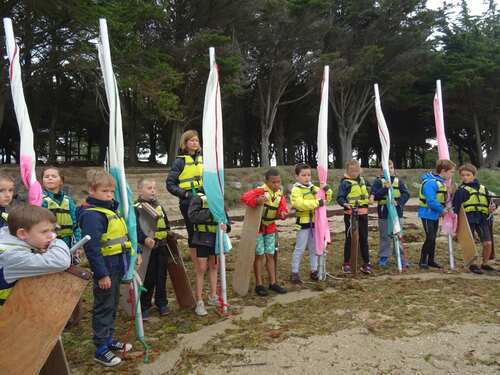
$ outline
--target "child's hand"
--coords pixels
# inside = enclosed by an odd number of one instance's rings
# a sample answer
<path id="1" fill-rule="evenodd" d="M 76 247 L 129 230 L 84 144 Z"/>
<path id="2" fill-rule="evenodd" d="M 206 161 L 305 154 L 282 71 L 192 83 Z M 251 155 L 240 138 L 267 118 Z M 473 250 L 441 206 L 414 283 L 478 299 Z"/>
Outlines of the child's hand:
<path id="1" fill-rule="evenodd" d="M 257 196 L 256 201 L 257 205 L 262 205 L 264 204 L 266 200 L 266 196 L 264 195 L 262 195 L 258 197 Z"/>
<path id="2" fill-rule="evenodd" d="M 111 280 L 109 276 L 106 276 L 98 280 L 98 282 L 99 288 L 103 289 L 107 289 L 111 288 Z"/>
<path id="3" fill-rule="evenodd" d="M 318 201 L 319 207 L 323 207 L 325 203 L 323 199 L 319 199 Z"/>
<path id="4" fill-rule="evenodd" d="M 497 207 L 494 203 L 493 205 L 490 205 L 489 208 L 489 213 L 492 213 L 496 211 Z"/>
<path id="5" fill-rule="evenodd" d="M 398 206 L 398 201 L 397 203 L 396 199 L 392 199 L 392 203 L 394 206 Z"/>
<path id="6" fill-rule="evenodd" d="M 138 254 L 136 260 L 136 269 L 138 269 L 142 264 L 142 255 L 140 254 Z"/>
<path id="7" fill-rule="evenodd" d="M 326 193 L 330 190 L 330 186 L 327 184 L 325 184 L 321 186 L 321 189 Z"/>
<path id="8" fill-rule="evenodd" d="M 287 217 L 288 216 L 286 212 L 282 212 L 280 215 L 280 218 L 281 220 L 285 220 Z"/>
<path id="9" fill-rule="evenodd" d="M 220 226 L 223 232 L 226 232 L 227 230 L 227 225 L 225 224 L 220 224 Z"/>
<path id="10" fill-rule="evenodd" d="M 347 210 L 351 210 L 352 209 L 352 205 L 348 203 L 346 203 L 342 206 Z"/>
<path id="11" fill-rule="evenodd" d="M 374 196 L 372 193 L 369 197 L 369 205 L 370 205 L 374 204 L 375 200 Z"/>
<path id="12" fill-rule="evenodd" d="M 383 187 L 389 189 L 391 187 L 391 183 L 390 181 L 386 181 L 383 183 Z"/>
<path id="13" fill-rule="evenodd" d="M 145 246 L 150 249 L 154 248 L 155 244 L 155 240 L 149 237 L 147 237 L 144 241 Z"/>

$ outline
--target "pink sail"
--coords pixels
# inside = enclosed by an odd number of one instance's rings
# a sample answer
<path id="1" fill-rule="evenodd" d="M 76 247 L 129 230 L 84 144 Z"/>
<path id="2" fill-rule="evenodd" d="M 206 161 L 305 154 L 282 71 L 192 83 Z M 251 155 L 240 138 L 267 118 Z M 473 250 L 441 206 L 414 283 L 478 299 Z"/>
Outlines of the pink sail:
<path id="1" fill-rule="evenodd" d="M 321 101 L 318 124 L 318 164 L 317 168 L 320 186 L 322 186 L 327 183 L 328 163 L 328 144 L 327 140 L 328 124 L 328 107 L 329 85 L 329 67 L 325 65 L 321 93 Z M 316 254 L 322 256 L 328 244 L 331 241 L 329 227 L 326 212 L 326 207 L 325 192 L 321 188 L 317 194 L 317 198 L 325 200 L 325 205 L 315 210 L 315 222 L 314 233 Z"/>

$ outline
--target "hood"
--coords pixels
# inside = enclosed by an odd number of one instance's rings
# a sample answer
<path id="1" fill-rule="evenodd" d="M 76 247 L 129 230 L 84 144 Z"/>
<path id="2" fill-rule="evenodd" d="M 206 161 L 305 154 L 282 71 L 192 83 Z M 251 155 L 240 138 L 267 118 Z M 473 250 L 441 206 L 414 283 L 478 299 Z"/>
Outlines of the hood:
<path id="1" fill-rule="evenodd" d="M 298 182 L 297 182 L 293 185 L 295 186 L 305 188 L 311 188 L 313 185 L 312 181 L 311 183 L 310 181 L 309 185 L 304 185 Z"/>
<path id="2" fill-rule="evenodd" d="M 4 228 L 0 228 L 0 248 L 5 246 L 6 247 L 10 248 L 14 247 L 19 248 L 23 248 L 27 251 L 31 252 L 31 247 L 25 242 L 14 236 L 9 233 L 9 231 L 8 227 L 2 227 Z"/>
<path id="3" fill-rule="evenodd" d="M 435 175 L 435 174 L 431 172 L 427 172 L 420 176 L 420 179 L 422 183 L 430 179 L 432 179 L 440 181 L 440 182 L 444 183 L 444 179 L 439 176 L 440 175 Z"/>
<path id="4" fill-rule="evenodd" d="M 109 201 L 105 201 L 99 200 L 89 196 L 86 200 L 81 206 L 77 207 L 76 215 L 78 221 L 82 213 L 88 208 L 93 207 L 100 207 L 108 209 L 115 211 L 118 210 L 119 204 L 120 203 L 114 200 Z"/>

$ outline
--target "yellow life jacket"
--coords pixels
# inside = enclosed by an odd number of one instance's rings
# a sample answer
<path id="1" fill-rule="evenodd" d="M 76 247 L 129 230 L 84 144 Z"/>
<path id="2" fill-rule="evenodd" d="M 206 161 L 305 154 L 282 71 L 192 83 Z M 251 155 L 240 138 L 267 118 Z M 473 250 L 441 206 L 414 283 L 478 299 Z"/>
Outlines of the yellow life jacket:
<path id="1" fill-rule="evenodd" d="M 167 227 L 165 219 L 165 216 L 162 208 L 161 205 L 157 205 L 159 206 L 155 207 L 155 211 L 158 213 L 159 217 L 157 221 L 156 229 L 154 237 L 157 240 L 162 240 L 166 238 L 167 236 Z"/>
<path id="2" fill-rule="evenodd" d="M 195 159 L 190 155 L 180 155 L 177 157 L 183 158 L 185 162 L 184 168 L 178 177 L 179 181 L 179 187 L 183 189 L 188 191 L 193 189 L 197 192 L 203 185 L 202 177 L 203 169 L 203 160 L 202 155 L 197 155 Z"/>
<path id="3" fill-rule="evenodd" d="M 265 184 L 259 187 L 266 191 L 266 195 L 267 199 L 264 205 L 261 221 L 261 224 L 266 225 L 266 226 L 274 223 L 277 217 L 277 211 L 279 207 L 282 195 L 281 191 L 274 192 Z"/>
<path id="4" fill-rule="evenodd" d="M 480 184 L 479 191 L 469 186 L 461 185 L 460 187 L 466 190 L 469 194 L 469 198 L 463 204 L 465 212 L 479 212 L 488 216 L 489 212 L 488 196 L 487 195 L 485 186 L 481 185 Z"/>
<path id="5" fill-rule="evenodd" d="M 128 231 L 125 220 L 119 214 L 112 210 L 101 207 L 91 207 L 86 210 L 99 212 L 105 215 L 108 222 L 108 224 L 106 232 L 102 234 L 100 239 L 101 249 L 101 254 L 104 256 L 110 256 L 133 250 L 128 235 Z"/>
<path id="6" fill-rule="evenodd" d="M 296 208 L 296 224 L 297 228 L 308 228 L 313 225 L 315 216 L 314 209 L 304 210 Z M 312 185 L 308 187 L 301 185 L 295 185 L 292 191 L 292 195 L 301 195 L 303 200 L 317 200 L 316 195 L 319 189 L 316 186 Z"/>
<path id="7" fill-rule="evenodd" d="M 432 180 L 435 181 L 438 187 L 438 190 L 436 194 L 436 199 L 443 207 L 446 205 L 447 195 L 447 189 L 446 185 L 440 182 L 439 180 L 435 179 L 429 179 L 425 181 L 424 181 L 421 186 L 419 190 L 419 201 L 420 199 L 419 206 L 422 207 L 428 207 L 427 200 L 424 194 L 423 195 L 423 190 L 424 184 L 425 184 Z"/>
<path id="8" fill-rule="evenodd" d="M 218 226 L 216 222 L 213 219 L 212 215 L 210 215 L 210 221 L 206 223 L 202 224 L 194 224 L 194 231 L 199 232 L 203 232 L 216 233 L 217 231 Z M 198 197 L 202 200 L 202 208 L 204 209 L 208 209 L 208 203 L 207 199 L 205 195 L 201 193 L 198 193 Z"/>
<path id="9" fill-rule="evenodd" d="M 47 204 L 47 208 L 56 216 L 56 224 L 57 222 L 56 231 L 57 237 L 60 238 L 71 237 L 73 234 L 73 228 L 74 224 L 71 216 L 69 199 L 65 194 L 64 196 L 60 204 L 59 204 L 52 198 L 45 193 L 43 199 L 46 204 Z"/>
<path id="10" fill-rule="evenodd" d="M 400 198 L 401 194 L 399 187 L 399 181 L 398 177 L 394 177 L 394 179 L 392 183 L 393 193 L 393 199 L 396 199 Z M 380 205 L 385 205 L 387 204 L 387 200 L 388 199 L 384 198 L 378 201 L 379 206 Z M 383 184 L 386 182 L 385 178 L 381 178 L 382 184 Z"/>
<path id="11" fill-rule="evenodd" d="M 344 181 L 347 181 L 351 185 L 351 189 L 346 198 L 348 203 L 354 207 L 358 207 L 362 208 L 364 207 L 368 207 L 369 203 L 369 195 L 364 178 L 360 177 L 359 184 L 357 180 L 345 178 Z"/>
<path id="12" fill-rule="evenodd" d="M 2 304 L 5 302 L 12 292 L 15 283 L 12 283 L 9 287 L 0 289 L 0 304 Z M 19 245 L 14 245 L 2 244 L 2 246 L 0 249 L 0 254 L 11 249 L 18 248 L 19 248 Z"/>

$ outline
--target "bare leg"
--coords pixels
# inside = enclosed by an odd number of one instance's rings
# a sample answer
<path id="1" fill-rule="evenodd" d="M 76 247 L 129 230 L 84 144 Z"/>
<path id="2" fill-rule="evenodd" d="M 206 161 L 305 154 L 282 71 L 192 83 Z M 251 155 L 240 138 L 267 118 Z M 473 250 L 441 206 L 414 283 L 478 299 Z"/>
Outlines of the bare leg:
<path id="1" fill-rule="evenodd" d="M 277 282 L 276 278 L 275 267 L 274 255 L 270 254 L 266 254 L 266 267 L 268 274 L 269 278 L 269 282 L 271 285 L 276 283 Z"/>
<path id="2" fill-rule="evenodd" d="M 256 282 L 256 285 L 262 285 L 262 274 L 261 269 L 262 271 L 263 256 L 261 255 L 257 255 L 255 256 L 254 265 L 254 270 Z"/>
<path id="3" fill-rule="evenodd" d="M 210 297 L 212 297 L 216 296 L 217 292 L 217 286 L 218 266 L 218 262 L 216 262 L 217 257 L 213 256 L 209 256 L 208 269 L 209 267 L 208 274 L 210 293 Z"/>
<path id="4" fill-rule="evenodd" d="M 198 301 L 202 301 L 203 299 L 203 294 L 204 276 L 207 269 L 207 262 L 208 262 L 207 258 L 197 258 L 196 269 L 196 300 Z"/>

